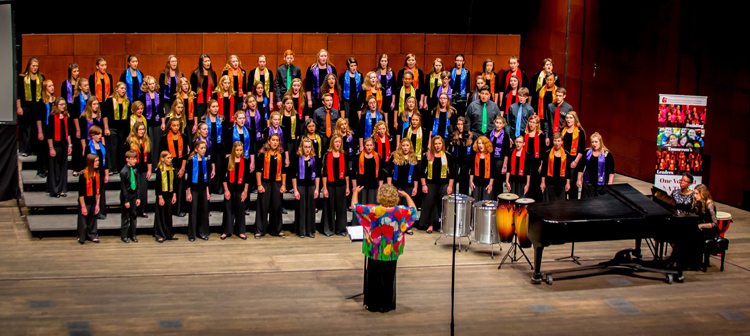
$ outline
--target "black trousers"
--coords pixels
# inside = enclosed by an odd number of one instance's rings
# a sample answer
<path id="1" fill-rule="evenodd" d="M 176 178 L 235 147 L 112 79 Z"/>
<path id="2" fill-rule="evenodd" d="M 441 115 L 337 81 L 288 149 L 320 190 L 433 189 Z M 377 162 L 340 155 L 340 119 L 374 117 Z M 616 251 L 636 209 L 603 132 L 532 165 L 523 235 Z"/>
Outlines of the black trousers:
<path id="1" fill-rule="evenodd" d="M 334 186 L 332 184 L 327 185 L 328 197 L 324 199 L 324 206 L 322 220 L 323 233 L 326 235 L 338 234 L 346 231 L 347 221 L 347 210 L 348 206 L 346 192 L 346 185 Z"/>
<path id="2" fill-rule="evenodd" d="M 48 173 L 46 185 L 47 192 L 53 197 L 62 193 L 67 193 L 67 184 L 68 176 L 67 169 L 68 165 L 67 152 L 68 147 L 64 144 L 59 146 L 53 146 L 56 153 L 56 157 L 50 157 L 48 164 Z"/>
<path id="3" fill-rule="evenodd" d="M 520 198 L 526 197 L 526 195 L 524 192 L 524 190 L 526 183 L 525 181 L 521 182 L 517 182 L 511 181 L 510 184 L 511 188 L 510 193 L 512 193 L 516 195 Z"/>
<path id="4" fill-rule="evenodd" d="M 469 172 L 470 166 L 468 165 L 458 165 L 458 170 L 457 172 L 456 181 L 458 184 L 457 190 L 459 194 L 469 195 L 469 188 L 470 190 L 469 181 L 469 176 L 470 176 Z"/>
<path id="5" fill-rule="evenodd" d="M 397 261 L 381 261 L 368 258 L 366 268 L 364 299 L 364 304 L 369 311 L 378 312 L 386 312 L 396 309 L 396 276 Z"/>
<path id="6" fill-rule="evenodd" d="M 157 195 L 155 207 L 154 222 L 154 231 L 153 236 L 158 239 L 160 238 L 167 240 L 172 239 L 173 235 L 173 231 L 172 210 L 171 201 L 172 197 L 164 197 L 164 205 L 160 207 L 158 197 Z"/>
<path id="7" fill-rule="evenodd" d="M 131 238 L 136 237 L 137 220 L 136 211 L 136 197 L 132 197 L 122 201 L 121 224 L 121 238 Z M 129 208 L 125 208 L 125 204 L 129 204 Z M 123 198 L 121 194 L 121 199 Z"/>
<path id="8" fill-rule="evenodd" d="M 97 218 L 97 214 L 94 213 L 96 205 L 95 203 L 89 204 L 85 204 L 87 212 L 86 216 L 82 215 L 81 207 L 79 202 L 79 204 L 77 229 L 78 233 L 78 240 L 82 242 L 86 240 L 91 240 L 98 239 L 97 227 L 98 225 Z"/>
<path id="9" fill-rule="evenodd" d="M 114 127 L 110 127 L 110 136 L 106 137 L 107 153 L 107 161 L 112 169 L 109 170 L 119 172 L 120 168 L 124 167 L 125 163 L 125 152 L 130 149 L 126 142 L 126 138 L 129 132 L 127 129 L 119 129 Z"/>
<path id="10" fill-rule="evenodd" d="M 32 140 L 33 150 L 37 157 L 37 174 L 47 173 L 48 169 L 49 155 L 49 149 L 47 139 L 39 140 L 38 135 L 39 130 L 35 121 L 32 126 L 32 132 L 31 136 Z"/>
<path id="11" fill-rule="evenodd" d="M 197 237 L 204 237 L 210 235 L 209 220 L 209 206 L 207 196 L 207 188 L 200 188 L 198 189 L 191 189 L 192 201 L 190 204 L 190 210 L 188 222 L 188 238 L 193 239 Z"/>
<path id="12" fill-rule="evenodd" d="M 209 191 L 213 194 L 224 194 L 222 179 L 218 177 L 218 172 L 225 172 L 228 158 L 224 157 L 226 152 L 224 146 L 229 146 L 229 151 L 231 151 L 231 144 L 213 144 L 212 147 L 213 152 L 212 153 L 211 161 L 215 166 L 217 176 L 209 181 Z"/>
<path id="13" fill-rule="evenodd" d="M 100 193 L 100 209 L 99 214 L 106 216 L 107 214 L 107 205 L 106 207 L 107 202 L 106 195 L 106 186 L 105 179 L 106 175 L 104 170 L 100 170 L 99 172 L 99 176 L 101 188 Z"/>
<path id="14" fill-rule="evenodd" d="M 480 185 L 475 183 L 476 188 L 474 188 L 471 194 L 471 195 L 475 202 L 479 201 L 488 200 L 494 201 L 497 199 L 492 199 L 492 193 L 488 193 L 486 189 L 487 185 Z M 494 185 L 493 188 L 494 190 Z"/>
<path id="15" fill-rule="evenodd" d="M 496 201 L 498 195 L 504 192 L 505 184 L 505 174 L 501 174 L 502 172 L 503 161 L 500 159 L 495 159 L 494 164 L 495 174 L 496 178 L 494 179 L 492 191 L 491 196 L 492 201 Z"/>
<path id="16" fill-rule="evenodd" d="M 246 220 L 244 211 L 245 207 L 244 203 L 241 198 L 242 191 L 230 191 L 230 198 L 228 201 L 223 195 L 224 201 L 223 226 L 223 231 L 228 237 L 235 233 L 240 234 L 246 234 Z"/>
<path id="17" fill-rule="evenodd" d="M 139 170 L 137 175 L 136 173 L 136 178 L 140 187 L 139 192 L 139 196 L 138 196 L 141 200 L 141 204 L 137 208 L 133 208 L 137 214 L 141 214 L 145 213 L 145 208 L 147 203 L 148 195 L 148 185 L 147 172 Z M 157 186 L 160 187 L 161 181 L 158 181 Z"/>
<path id="18" fill-rule="evenodd" d="M 566 199 L 566 191 L 565 193 L 566 179 L 557 179 L 545 178 L 546 181 L 545 184 L 546 187 L 543 193 L 543 202 L 552 202 Z"/>
<path id="19" fill-rule="evenodd" d="M 354 127 L 358 127 L 359 123 L 359 118 L 358 111 L 359 107 L 356 100 L 344 100 L 344 104 L 343 107 L 346 113 L 340 116 L 348 120 L 350 129 L 357 129 Z"/>
<path id="20" fill-rule="evenodd" d="M 74 122 L 69 122 L 71 130 L 70 129 L 70 134 L 73 147 L 72 148 L 71 167 L 74 171 L 79 172 L 85 168 L 85 159 L 83 155 L 84 150 L 81 143 L 81 138 L 76 137 L 76 132 Z M 85 131 L 85 123 L 80 131 L 83 136 L 84 141 L 87 136 L 83 134 Z"/>
<path id="21" fill-rule="evenodd" d="M 310 186 L 298 186 L 297 189 L 300 195 L 298 206 L 295 210 L 295 220 L 294 227 L 296 235 L 312 235 L 316 232 L 315 215 L 315 197 L 314 199 L 315 185 Z"/>
<path id="22" fill-rule="evenodd" d="M 173 190 L 177 194 L 177 198 L 176 203 L 171 205 L 171 213 L 176 214 L 184 213 L 189 211 L 190 207 L 188 203 L 186 198 L 187 194 L 186 192 L 187 176 L 189 174 L 185 173 L 180 179 L 178 176 L 179 167 L 175 167 L 175 176 Z"/>
<path id="23" fill-rule="evenodd" d="M 543 198 L 542 197 L 542 192 L 540 188 L 541 182 L 541 174 L 533 168 L 531 174 L 529 190 L 526 196 L 533 198 L 537 202 L 542 202 Z"/>
<path id="24" fill-rule="evenodd" d="M 261 184 L 266 191 L 263 193 L 259 193 L 256 201 L 256 215 L 255 220 L 256 230 L 256 234 L 264 235 L 267 233 L 274 235 L 282 234 L 282 214 L 281 210 L 282 194 L 280 193 L 281 181 L 262 181 Z"/>
<path id="25" fill-rule="evenodd" d="M 161 129 L 161 120 L 157 122 L 157 121 L 148 122 L 148 127 L 147 131 L 151 142 L 151 147 L 152 149 L 150 153 L 151 157 L 150 159 L 152 163 L 158 163 L 160 158 L 160 153 L 158 149 L 161 148 L 160 144 L 163 133 Z"/>
<path id="26" fill-rule="evenodd" d="M 582 185 L 581 192 L 581 199 L 595 197 L 602 195 L 607 193 L 605 189 L 604 190 L 605 185 L 600 185 L 589 183 L 584 182 Z"/>
<path id="27" fill-rule="evenodd" d="M 31 133 L 33 124 L 33 119 L 31 115 L 31 108 L 27 107 L 22 107 L 23 115 L 18 115 L 18 148 L 20 153 L 30 154 L 32 150 L 31 139 Z"/>
<path id="28" fill-rule="evenodd" d="M 359 193 L 358 198 L 359 204 L 377 204 L 377 189 L 371 189 L 365 188 Z M 356 215 L 352 215 L 351 226 L 356 226 L 360 225 Z"/>
<path id="29" fill-rule="evenodd" d="M 423 201 L 421 214 L 420 217 L 420 225 L 424 230 L 432 225 L 434 230 L 439 230 L 442 224 L 437 220 L 440 218 L 442 211 L 442 198 L 447 195 L 447 188 L 448 184 L 442 184 L 442 185 L 427 183 L 428 191 Z"/>

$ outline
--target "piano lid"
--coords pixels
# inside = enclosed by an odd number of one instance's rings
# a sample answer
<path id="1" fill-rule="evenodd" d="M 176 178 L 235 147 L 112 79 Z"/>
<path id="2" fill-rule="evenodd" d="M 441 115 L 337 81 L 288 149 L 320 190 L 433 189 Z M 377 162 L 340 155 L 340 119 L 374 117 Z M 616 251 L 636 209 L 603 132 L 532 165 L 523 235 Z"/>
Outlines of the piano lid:
<path id="1" fill-rule="evenodd" d="M 647 217 L 669 217 L 674 216 L 671 212 L 654 202 L 629 184 L 618 184 L 605 187 L 610 189 L 607 194 L 597 197 L 578 200 L 561 201 L 549 203 L 536 203 L 529 206 L 528 210 L 530 215 L 549 223 L 566 223 L 641 219 Z"/>

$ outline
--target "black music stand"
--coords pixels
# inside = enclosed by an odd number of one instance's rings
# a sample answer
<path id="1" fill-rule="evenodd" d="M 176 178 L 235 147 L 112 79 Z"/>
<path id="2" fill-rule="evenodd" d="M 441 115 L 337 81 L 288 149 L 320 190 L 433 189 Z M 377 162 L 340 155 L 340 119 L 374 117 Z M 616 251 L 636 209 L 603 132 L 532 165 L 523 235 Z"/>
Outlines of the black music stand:
<path id="1" fill-rule="evenodd" d="M 501 269 L 502 265 L 505 263 L 506 259 L 510 258 L 511 263 L 521 260 L 521 257 L 516 254 L 520 249 L 521 254 L 526 260 L 530 266 L 533 271 L 535 269 L 521 246 L 518 242 L 518 236 L 514 233 L 513 235 L 514 239 L 512 244 L 505 256 L 503 258 L 497 269 Z M 512 257 L 511 255 L 512 252 Z"/>
<path id="2" fill-rule="evenodd" d="M 556 261 L 561 261 L 567 259 L 571 259 L 571 261 L 579 265 L 581 265 L 581 263 L 579 261 L 580 258 L 579 257 L 574 255 L 575 242 L 572 242 L 571 251 L 571 252 L 570 256 L 563 257 L 554 259 Z"/>

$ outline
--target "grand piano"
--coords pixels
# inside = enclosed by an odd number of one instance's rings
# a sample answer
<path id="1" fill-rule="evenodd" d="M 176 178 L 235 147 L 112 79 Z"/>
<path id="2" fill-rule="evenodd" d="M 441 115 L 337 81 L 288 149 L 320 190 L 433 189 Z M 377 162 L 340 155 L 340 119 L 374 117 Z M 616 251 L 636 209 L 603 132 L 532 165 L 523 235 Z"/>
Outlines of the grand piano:
<path id="1" fill-rule="evenodd" d="M 534 248 L 534 272 L 531 282 L 537 284 L 543 281 L 551 285 L 555 274 L 588 271 L 596 269 L 624 269 L 634 271 L 646 271 L 660 273 L 666 276 L 666 281 L 682 280 L 682 269 L 679 264 L 667 266 L 663 263 L 641 260 L 640 240 L 650 238 L 662 242 L 680 242 L 698 233 L 699 220 L 697 216 L 678 214 L 674 210 L 666 208 L 647 197 L 628 184 L 616 184 L 604 187 L 606 193 L 597 197 L 587 199 L 533 204 L 528 207 L 529 218 L 528 237 Z M 544 248 L 551 245 L 579 242 L 620 240 L 633 239 L 637 241 L 637 248 L 618 252 L 614 259 L 597 265 L 580 267 L 543 273 L 540 269 Z"/>

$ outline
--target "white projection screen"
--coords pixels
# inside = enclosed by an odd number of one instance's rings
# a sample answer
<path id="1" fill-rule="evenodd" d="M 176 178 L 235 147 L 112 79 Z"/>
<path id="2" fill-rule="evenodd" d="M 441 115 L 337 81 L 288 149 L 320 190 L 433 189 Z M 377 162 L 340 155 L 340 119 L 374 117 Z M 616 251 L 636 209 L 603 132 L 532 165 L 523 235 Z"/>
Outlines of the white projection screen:
<path id="1" fill-rule="evenodd" d="M 15 52 L 13 29 L 13 17 L 10 3 L 4 2 L 0 2 L 0 124 L 13 124 L 16 122 L 15 113 L 15 104 L 16 96 L 15 82 L 15 72 L 16 66 L 14 60 L 14 50 Z"/>

